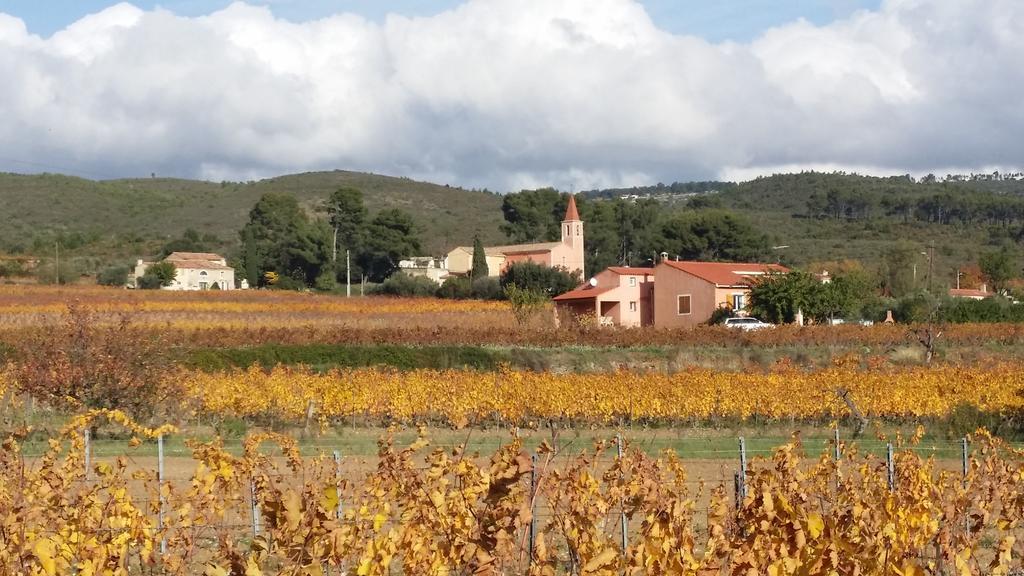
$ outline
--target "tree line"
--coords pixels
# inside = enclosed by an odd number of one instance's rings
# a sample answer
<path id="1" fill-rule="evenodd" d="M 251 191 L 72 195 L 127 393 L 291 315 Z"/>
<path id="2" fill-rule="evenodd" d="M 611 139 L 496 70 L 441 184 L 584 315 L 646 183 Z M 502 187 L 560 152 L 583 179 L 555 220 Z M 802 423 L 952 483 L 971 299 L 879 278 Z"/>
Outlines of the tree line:
<path id="1" fill-rule="evenodd" d="M 249 213 L 249 220 L 239 233 L 242 245 L 239 263 L 251 287 L 272 286 L 280 288 L 312 287 L 321 290 L 332 290 L 349 278 L 355 281 L 381 282 L 397 271 L 400 259 L 420 252 L 421 246 L 415 221 L 409 214 L 399 209 L 383 210 L 370 217 L 364 205 L 362 192 L 353 188 L 340 188 L 313 209 L 327 216 L 323 219 L 311 218 L 293 195 L 270 193 L 263 195 Z"/>
<path id="2" fill-rule="evenodd" d="M 578 210 L 585 226 L 585 267 L 595 272 L 614 265 L 635 266 L 652 266 L 664 251 L 671 258 L 712 261 L 763 261 L 771 258 L 769 236 L 758 231 L 744 216 L 719 208 L 698 206 L 691 208 L 668 210 L 654 199 L 625 200 L 618 198 L 603 200 L 578 195 L 576 199 Z M 523 191 L 504 196 L 502 207 L 505 223 L 502 228 L 511 241 L 516 243 L 558 241 L 561 236 L 560 223 L 564 217 L 569 195 L 550 188 Z"/>

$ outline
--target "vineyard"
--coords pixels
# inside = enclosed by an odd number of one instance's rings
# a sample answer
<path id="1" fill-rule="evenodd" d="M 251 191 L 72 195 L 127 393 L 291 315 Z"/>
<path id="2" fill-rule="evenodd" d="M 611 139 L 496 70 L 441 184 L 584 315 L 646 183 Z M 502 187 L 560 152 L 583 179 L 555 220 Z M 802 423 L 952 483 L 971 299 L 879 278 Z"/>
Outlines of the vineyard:
<path id="1" fill-rule="evenodd" d="M 554 575 L 1009 574 L 1024 569 L 1019 535 L 1024 511 L 1024 453 L 1014 443 L 1024 425 L 1024 329 L 1001 325 L 943 326 L 934 359 L 910 353 L 934 327 L 906 326 L 784 327 L 750 334 L 710 327 L 690 331 L 558 329 L 544 323 L 520 327 L 504 303 L 375 298 L 357 299 L 269 292 L 184 294 L 0 286 L 0 574 L 361 575 L 408 574 Z M 585 369 L 551 369 L 535 359 L 572 353 Z M 763 353 L 761 362 L 721 359 Z M 199 352 L 228 363 L 198 362 Z"/>
<path id="2" fill-rule="evenodd" d="M 268 291 L 245 291 L 190 293 L 155 291 L 131 291 L 98 287 L 16 287 L 0 285 L 0 345 L 16 346 L 18 342 L 63 321 L 70 306 L 89 311 L 95 324 L 115 327 L 129 319 L 132 331 L 140 337 L 159 335 L 168 345 L 189 348 L 283 344 L 375 345 L 383 343 L 422 346 L 451 345 L 485 345 L 527 347 L 707 347 L 740 349 L 814 346 L 851 348 L 904 346 L 918 343 L 921 327 L 905 325 L 780 326 L 768 331 L 741 332 L 720 327 L 700 327 L 694 330 L 642 329 L 553 328 L 550 310 L 540 314 L 533 324 L 520 326 L 506 303 L 388 297 L 346 298 L 338 296 Z M 951 346 L 1018 346 L 1024 343 L 1024 324 L 964 324 L 943 327 L 942 343 Z"/>
<path id="3" fill-rule="evenodd" d="M 176 479 L 166 477 L 162 466 L 139 466 L 140 453 L 154 449 L 149 440 L 176 432 L 171 428 L 145 429 L 117 412 L 94 412 L 72 420 L 40 457 L 28 458 L 20 451 L 24 430 L 3 442 L 0 455 L 0 569 L 5 574 L 395 574 L 667 574 L 1008 574 L 1020 565 L 1017 542 L 1024 505 L 1024 454 L 981 431 L 975 435 L 963 469 L 947 470 L 915 451 L 917 436 L 897 443 L 891 460 L 860 451 L 856 443 L 841 442 L 820 455 L 805 455 L 799 437 L 738 469 L 733 485 L 690 477 L 686 463 L 669 451 L 654 456 L 613 441 L 572 453 L 544 441 L 530 454 L 514 435 L 491 455 L 468 454 L 461 448 L 434 448 L 426 435 L 402 448 L 387 434 L 380 440 L 376 466 L 359 477 L 346 473 L 347 461 L 339 455 L 302 456 L 291 437 L 264 433 L 247 437 L 241 455 L 230 454 L 219 442 L 189 441 L 191 470 Z M 135 435 L 115 461 L 90 460 L 84 431 L 106 417 Z"/>
<path id="4" fill-rule="evenodd" d="M 313 413 L 323 422 L 357 419 L 377 423 L 429 421 L 458 426 L 497 424 L 524 426 L 552 421 L 582 425 L 639 423 L 686 424 L 706 422 L 715 418 L 801 421 L 849 418 L 851 401 L 867 418 L 898 419 L 941 418 L 962 404 L 1008 416 L 1024 409 L 1024 364 L 1005 363 L 967 369 L 957 365 L 867 370 L 845 365 L 812 372 L 788 367 L 767 372 L 728 372 L 694 369 L 672 374 L 629 372 L 594 374 L 561 374 L 500 370 L 496 372 L 358 369 L 321 373 L 282 367 L 267 372 L 257 368 L 223 373 L 183 373 L 177 378 L 200 413 L 217 416 L 297 422 Z"/>

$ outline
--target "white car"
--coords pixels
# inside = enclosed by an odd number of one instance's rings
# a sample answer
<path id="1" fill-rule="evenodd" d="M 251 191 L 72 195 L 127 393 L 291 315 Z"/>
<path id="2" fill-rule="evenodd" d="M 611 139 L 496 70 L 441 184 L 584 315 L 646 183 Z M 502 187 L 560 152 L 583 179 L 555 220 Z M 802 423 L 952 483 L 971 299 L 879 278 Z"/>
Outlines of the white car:
<path id="1" fill-rule="evenodd" d="M 757 318 L 749 317 L 736 317 L 732 318 L 727 318 L 724 322 L 725 327 L 741 329 L 747 331 L 771 328 L 775 325 L 763 322 Z"/>

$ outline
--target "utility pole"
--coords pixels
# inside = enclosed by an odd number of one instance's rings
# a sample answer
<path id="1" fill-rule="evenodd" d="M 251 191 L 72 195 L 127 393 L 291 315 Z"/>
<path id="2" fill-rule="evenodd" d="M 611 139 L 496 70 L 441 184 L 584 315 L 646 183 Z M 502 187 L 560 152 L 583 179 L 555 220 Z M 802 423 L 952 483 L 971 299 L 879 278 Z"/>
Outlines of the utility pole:
<path id="1" fill-rule="evenodd" d="M 55 284 L 59 286 L 60 284 L 60 271 L 59 267 L 60 263 L 59 252 L 59 240 L 55 242 Z"/>
<path id="2" fill-rule="evenodd" d="M 928 292 L 932 293 L 933 273 L 934 247 L 934 242 L 929 244 L 928 261 Z"/>
<path id="3" fill-rule="evenodd" d="M 346 248 L 346 296 L 350 298 L 351 296 L 351 284 L 350 261 L 350 250 Z"/>

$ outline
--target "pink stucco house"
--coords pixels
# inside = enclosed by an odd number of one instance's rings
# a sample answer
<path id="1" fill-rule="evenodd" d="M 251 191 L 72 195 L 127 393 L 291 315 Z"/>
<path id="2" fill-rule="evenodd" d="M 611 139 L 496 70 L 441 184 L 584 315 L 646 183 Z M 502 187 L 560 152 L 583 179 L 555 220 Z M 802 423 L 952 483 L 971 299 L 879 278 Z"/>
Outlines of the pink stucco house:
<path id="1" fill-rule="evenodd" d="M 675 261 L 664 260 L 655 267 L 654 274 L 658 281 L 654 285 L 654 323 L 656 327 L 675 328 L 691 328 L 708 321 L 716 308 L 727 307 L 740 311 L 746 308 L 751 287 L 758 279 L 770 274 L 790 272 L 788 268 L 774 264 Z"/>
<path id="2" fill-rule="evenodd" d="M 590 282 L 576 289 L 553 298 L 559 313 L 567 313 L 579 317 L 594 317 L 599 325 L 612 325 L 630 327 L 645 326 L 654 323 L 652 303 L 654 286 L 654 268 L 610 267 L 594 276 Z"/>

